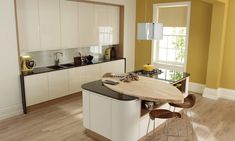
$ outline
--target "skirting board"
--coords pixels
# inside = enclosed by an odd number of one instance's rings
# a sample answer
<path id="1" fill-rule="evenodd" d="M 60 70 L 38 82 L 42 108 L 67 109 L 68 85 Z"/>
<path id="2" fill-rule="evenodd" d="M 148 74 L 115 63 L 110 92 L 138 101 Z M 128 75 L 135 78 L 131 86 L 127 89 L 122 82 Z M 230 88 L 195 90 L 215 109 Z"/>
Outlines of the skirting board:
<path id="1" fill-rule="evenodd" d="M 13 105 L 6 107 L 0 107 L 0 120 L 6 119 L 14 116 L 19 115 L 23 113 L 22 106 L 22 104 L 15 104 L 17 105 Z"/>
<path id="2" fill-rule="evenodd" d="M 203 93 L 203 97 L 204 97 L 216 100 L 220 98 L 222 99 L 235 100 L 235 90 L 220 88 L 216 89 L 206 88 L 205 89 Z"/>
<path id="3" fill-rule="evenodd" d="M 190 82 L 189 85 L 189 91 L 202 94 L 204 92 L 205 86 L 206 85 L 202 84 Z"/>

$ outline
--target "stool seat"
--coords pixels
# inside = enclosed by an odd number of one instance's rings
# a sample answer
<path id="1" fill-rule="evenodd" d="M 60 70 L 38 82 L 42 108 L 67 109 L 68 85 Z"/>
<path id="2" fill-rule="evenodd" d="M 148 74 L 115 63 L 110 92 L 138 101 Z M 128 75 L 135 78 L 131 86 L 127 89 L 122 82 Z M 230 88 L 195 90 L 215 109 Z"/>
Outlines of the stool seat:
<path id="1" fill-rule="evenodd" d="M 195 105 L 196 99 L 196 98 L 193 94 L 189 94 L 185 99 L 184 97 L 184 103 L 180 104 L 173 103 L 169 103 L 170 106 L 181 108 L 191 108 Z"/>
<path id="2" fill-rule="evenodd" d="M 158 109 L 150 111 L 149 115 L 152 120 L 154 120 L 156 118 L 164 119 L 175 118 L 181 118 L 181 114 L 177 112 L 172 112 L 168 110 L 162 109 Z"/>

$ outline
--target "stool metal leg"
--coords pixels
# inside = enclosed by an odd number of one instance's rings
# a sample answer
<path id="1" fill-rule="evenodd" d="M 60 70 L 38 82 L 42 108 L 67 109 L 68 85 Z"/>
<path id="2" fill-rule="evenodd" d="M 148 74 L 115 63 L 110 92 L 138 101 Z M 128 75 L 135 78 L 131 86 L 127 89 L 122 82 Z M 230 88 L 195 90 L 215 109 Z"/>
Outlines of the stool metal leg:
<path id="1" fill-rule="evenodd" d="M 150 122 L 150 117 L 149 119 L 147 129 L 146 135 L 146 139 L 148 137 L 148 133 Z"/>
<path id="2" fill-rule="evenodd" d="M 153 130 L 153 141 L 155 141 L 155 120 L 154 118 Z"/>

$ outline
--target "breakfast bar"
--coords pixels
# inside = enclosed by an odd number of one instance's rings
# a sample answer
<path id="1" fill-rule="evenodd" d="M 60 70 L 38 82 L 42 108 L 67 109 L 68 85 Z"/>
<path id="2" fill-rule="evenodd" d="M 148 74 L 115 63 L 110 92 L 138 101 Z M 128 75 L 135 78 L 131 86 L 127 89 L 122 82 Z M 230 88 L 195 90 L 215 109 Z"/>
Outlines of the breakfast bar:
<path id="1" fill-rule="evenodd" d="M 159 95 L 158 99 L 152 99 L 148 92 L 151 92 L 147 88 L 143 86 L 143 91 L 142 92 L 146 91 L 145 96 L 133 95 L 129 89 L 129 93 L 122 92 L 117 89 L 113 90 L 114 85 L 108 85 L 103 83 L 104 79 L 102 80 L 91 82 L 83 85 L 83 113 L 84 119 L 83 123 L 86 130 L 90 135 L 95 135 L 101 136 L 102 140 L 123 141 L 136 141 L 141 139 L 146 135 L 148 120 L 149 119 L 148 114 L 149 110 L 146 108 L 145 104 L 150 101 L 154 101 L 154 108 L 158 108 L 169 109 L 167 102 L 174 102 L 178 103 L 183 102 L 184 95 L 187 95 L 188 87 L 189 74 L 185 73 L 177 73 L 171 71 L 170 75 L 165 73 L 170 72 L 163 69 L 161 73 L 149 74 L 145 74 L 142 70 L 134 72 L 140 76 L 140 82 L 130 82 L 130 84 L 119 84 L 120 86 L 127 85 L 134 85 L 143 81 L 150 81 L 145 85 L 152 85 L 154 89 L 155 81 L 164 87 L 168 85 L 173 86 L 173 90 L 177 94 L 172 96 L 174 97 L 169 97 L 169 95 Z M 156 127 L 163 123 L 165 120 L 156 121 L 155 127 Z M 164 81 L 162 75 L 166 76 Z M 152 123 L 150 123 L 150 127 L 154 127 L 153 126 Z M 138 93 L 135 89 L 133 92 Z M 178 77 L 174 77 L 177 74 Z M 154 128 L 150 128 L 150 132 L 152 129 Z M 174 88 L 178 88 L 177 90 Z"/>

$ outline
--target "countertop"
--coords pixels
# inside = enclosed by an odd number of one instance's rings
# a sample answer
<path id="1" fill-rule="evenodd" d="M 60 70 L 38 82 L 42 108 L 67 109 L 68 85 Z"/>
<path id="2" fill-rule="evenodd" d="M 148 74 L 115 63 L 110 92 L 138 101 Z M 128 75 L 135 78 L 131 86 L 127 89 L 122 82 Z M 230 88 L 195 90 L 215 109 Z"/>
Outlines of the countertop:
<path id="1" fill-rule="evenodd" d="M 87 83 L 83 85 L 82 86 L 83 89 L 86 90 L 106 96 L 114 99 L 126 101 L 129 100 L 139 99 L 140 98 L 130 96 L 120 93 L 114 91 L 110 89 L 103 85 L 102 81 L 100 80 L 101 81 L 96 81 L 88 83 Z M 150 77 L 154 79 L 156 79 L 164 81 L 164 82 L 172 84 L 172 85 L 185 79 L 191 75 L 189 74 L 184 72 L 180 72 L 168 70 L 161 69 L 161 73 L 157 74 L 150 75 L 141 73 L 143 70 L 134 71 L 134 73 L 136 73 L 141 76 Z"/>
<path id="2" fill-rule="evenodd" d="M 82 88 L 88 91 L 89 91 L 100 94 L 104 96 L 105 96 L 115 99 L 125 101 L 129 101 L 133 100 L 138 99 L 138 98 L 122 94 L 114 91 L 110 89 L 103 85 L 103 82 L 101 80 L 97 80 L 99 81 L 96 81 L 88 83 L 82 85 Z"/>
<path id="3" fill-rule="evenodd" d="M 93 59 L 92 62 L 88 63 L 85 63 L 80 65 L 76 65 L 68 67 L 64 67 L 60 69 L 54 69 L 48 68 L 49 66 L 34 68 L 33 71 L 27 72 L 22 72 L 21 76 L 22 74 L 22 76 L 26 76 L 38 74 L 50 72 L 55 71 L 63 70 L 72 68 L 86 66 L 90 65 L 103 63 L 108 62 L 119 60 L 126 59 L 124 58 L 116 58 L 114 59 L 107 60 L 105 59 Z M 73 63 L 68 63 L 71 64 L 75 64 Z M 64 64 L 59 65 L 61 66 Z"/>

